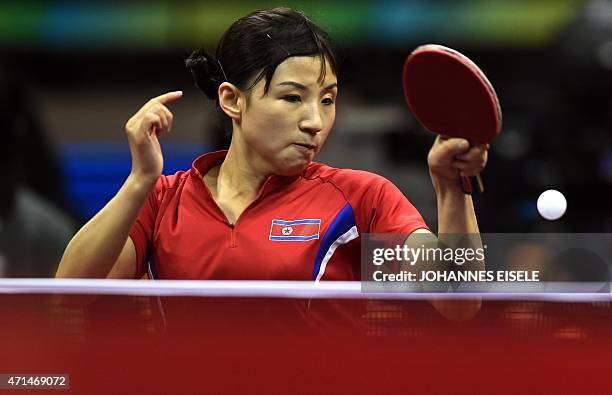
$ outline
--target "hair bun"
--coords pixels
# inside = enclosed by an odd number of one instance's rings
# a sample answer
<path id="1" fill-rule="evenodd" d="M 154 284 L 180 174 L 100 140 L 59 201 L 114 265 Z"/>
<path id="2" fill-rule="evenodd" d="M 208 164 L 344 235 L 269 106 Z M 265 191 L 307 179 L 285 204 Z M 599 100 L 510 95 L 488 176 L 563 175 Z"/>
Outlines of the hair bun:
<path id="1" fill-rule="evenodd" d="M 219 85 L 224 81 L 222 75 L 219 64 L 212 55 L 202 49 L 194 51 L 185 61 L 185 65 L 192 73 L 196 86 L 210 99 L 216 99 L 217 97 Z"/>

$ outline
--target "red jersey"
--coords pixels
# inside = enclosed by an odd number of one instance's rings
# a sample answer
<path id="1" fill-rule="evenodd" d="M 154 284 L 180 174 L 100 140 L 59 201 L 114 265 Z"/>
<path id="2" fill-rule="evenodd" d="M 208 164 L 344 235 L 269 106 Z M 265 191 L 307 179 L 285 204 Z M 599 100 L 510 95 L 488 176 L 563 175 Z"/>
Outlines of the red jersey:
<path id="1" fill-rule="evenodd" d="M 147 199 L 130 233 L 136 250 L 138 273 L 146 272 L 147 267 L 154 278 L 169 279 L 314 280 L 360 280 L 360 234 L 365 233 L 398 233 L 407 234 L 427 226 L 418 211 L 390 181 L 369 172 L 334 168 L 313 161 L 298 177 L 269 176 L 254 201 L 246 208 L 234 224 L 230 224 L 203 181 L 203 176 L 213 167 L 222 163 L 227 152 L 221 151 L 202 155 L 194 161 L 191 170 L 168 176 L 161 176 Z"/>

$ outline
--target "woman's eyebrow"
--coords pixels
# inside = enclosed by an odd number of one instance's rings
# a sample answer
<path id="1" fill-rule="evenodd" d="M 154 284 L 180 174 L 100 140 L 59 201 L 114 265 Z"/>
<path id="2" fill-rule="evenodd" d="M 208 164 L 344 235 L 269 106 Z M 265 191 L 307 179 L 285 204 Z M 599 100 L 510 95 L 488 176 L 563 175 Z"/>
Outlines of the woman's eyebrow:
<path id="1" fill-rule="evenodd" d="M 297 82 L 291 81 L 283 81 L 285 82 L 278 83 L 277 86 L 293 86 L 298 89 L 303 90 L 307 90 L 306 86 Z M 322 90 L 330 90 L 338 87 L 338 83 L 333 83 L 323 88 Z"/>

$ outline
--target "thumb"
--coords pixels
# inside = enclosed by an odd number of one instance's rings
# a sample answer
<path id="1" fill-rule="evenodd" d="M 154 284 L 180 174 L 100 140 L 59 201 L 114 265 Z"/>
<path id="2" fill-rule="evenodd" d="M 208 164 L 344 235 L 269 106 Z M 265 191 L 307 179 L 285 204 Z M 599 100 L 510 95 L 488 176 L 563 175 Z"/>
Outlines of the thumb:
<path id="1" fill-rule="evenodd" d="M 443 144 L 443 148 L 446 152 L 447 155 L 455 155 L 463 153 L 470 149 L 470 145 L 467 139 L 461 138 L 451 138 L 446 140 Z"/>

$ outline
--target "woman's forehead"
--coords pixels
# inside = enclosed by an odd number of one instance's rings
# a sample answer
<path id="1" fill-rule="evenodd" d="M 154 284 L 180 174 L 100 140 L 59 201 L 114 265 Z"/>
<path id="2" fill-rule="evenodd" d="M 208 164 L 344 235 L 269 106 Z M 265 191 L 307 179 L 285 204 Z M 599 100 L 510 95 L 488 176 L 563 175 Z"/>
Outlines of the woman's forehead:
<path id="1" fill-rule="evenodd" d="M 322 57 L 318 56 L 294 56 L 286 59 L 277 66 L 271 81 L 271 86 L 286 81 L 292 81 L 297 82 L 303 85 L 309 85 L 326 86 L 337 82 L 337 78 L 332 69 L 329 61 L 326 61 L 325 79 L 321 82 L 321 67 Z"/>

